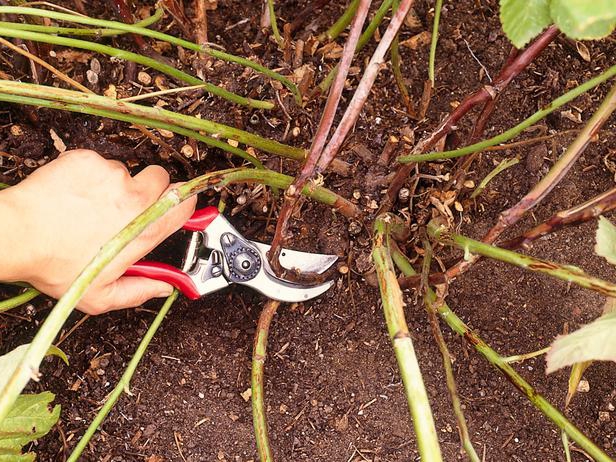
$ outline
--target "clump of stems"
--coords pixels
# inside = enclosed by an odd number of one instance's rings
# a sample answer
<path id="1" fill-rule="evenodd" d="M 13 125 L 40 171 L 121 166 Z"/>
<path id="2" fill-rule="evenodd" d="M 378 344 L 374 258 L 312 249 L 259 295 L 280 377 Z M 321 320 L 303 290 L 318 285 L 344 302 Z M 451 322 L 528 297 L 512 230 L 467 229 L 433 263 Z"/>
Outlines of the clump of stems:
<path id="1" fill-rule="evenodd" d="M 611 458 L 601 449 L 597 446 L 581 431 L 519 375 L 508 362 L 487 344 L 451 310 L 445 302 L 437 299 L 436 295 L 432 290 L 428 291 L 429 302 L 435 306 L 442 320 L 455 332 L 464 337 L 467 342 L 471 345 L 512 383 L 519 391 L 525 395 L 534 406 L 563 431 L 597 462 L 613 462 Z M 404 254 L 398 250 L 394 250 L 391 255 L 395 263 L 405 276 L 410 277 L 415 276 L 416 272 Z"/>
<path id="2" fill-rule="evenodd" d="M 402 293 L 397 281 L 390 253 L 390 229 L 393 217 L 389 215 L 378 217 L 374 226 L 374 239 L 372 257 L 376 270 L 386 324 L 395 353 L 404 387 L 417 439 L 418 448 L 422 461 L 433 462 L 442 461 L 440 447 L 428 398 L 404 313 Z"/>

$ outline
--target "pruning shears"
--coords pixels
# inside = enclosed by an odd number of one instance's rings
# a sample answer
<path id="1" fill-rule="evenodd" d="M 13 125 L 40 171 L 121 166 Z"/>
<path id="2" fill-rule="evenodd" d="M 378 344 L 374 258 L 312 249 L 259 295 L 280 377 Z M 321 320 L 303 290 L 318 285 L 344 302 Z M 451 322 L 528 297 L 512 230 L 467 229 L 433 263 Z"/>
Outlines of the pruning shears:
<path id="1" fill-rule="evenodd" d="M 196 211 L 182 228 L 192 233 L 181 269 L 161 262 L 141 261 L 129 267 L 124 276 L 137 276 L 164 281 L 172 285 L 189 298 L 194 300 L 227 287 L 232 284 L 240 284 L 253 288 L 269 298 L 285 302 L 301 302 L 321 295 L 333 285 L 333 281 L 311 286 L 282 279 L 276 276 L 268 263 L 267 255 L 270 245 L 249 240 L 242 236 L 215 207 L 211 206 Z M 322 274 L 336 262 L 338 256 L 282 249 L 280 256 L 280 265 L 286 269 Z"/>

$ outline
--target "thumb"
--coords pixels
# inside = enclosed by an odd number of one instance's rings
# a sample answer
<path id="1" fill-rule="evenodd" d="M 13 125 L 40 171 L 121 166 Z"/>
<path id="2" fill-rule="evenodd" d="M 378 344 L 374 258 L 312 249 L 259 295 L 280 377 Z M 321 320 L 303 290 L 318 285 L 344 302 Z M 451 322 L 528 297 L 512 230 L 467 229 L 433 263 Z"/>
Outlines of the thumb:
<path id="1" fill-rule="evenodd" d="M 90 295 L 87 293 L 80 303 L 79 308 L 86 313 L 94 315 L 101 314 L 109 311 L 135 307 L 139 306 L 151 299 L 166 297 L 172 294 L 173 288 L 170 284 L 164 282 L 142 277 L 121 277 L 108 285 L 101 288 L 99 293 Z"/>

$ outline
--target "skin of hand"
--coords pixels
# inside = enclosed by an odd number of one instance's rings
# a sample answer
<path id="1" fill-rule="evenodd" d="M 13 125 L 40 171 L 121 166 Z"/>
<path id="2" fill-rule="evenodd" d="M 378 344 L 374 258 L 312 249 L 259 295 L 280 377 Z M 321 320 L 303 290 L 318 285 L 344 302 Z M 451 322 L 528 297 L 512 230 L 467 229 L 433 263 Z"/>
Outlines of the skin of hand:
<path id="1" fill-rule="evenodd" d="M 80 149 L 65 152 L 52 162 L 38 169 L 19 184 L 0 192 L 0 216 L 4 216 L 0 234 L 0 253 L 3 261 L 0 267 L 0 281 L 12 282 L 19 281 L 27 282 L 42 292 L 58 299 L 83 269 L 106 243 L 171 187 L 168 173 L 160 166 L 148 166 L 132 178 L 123 163 L 105 159 L 93 151 Z M 185 223 L 195 210 L 196 196 L 175 207 L 151 225 L 124 249 L 98 276 L 78 304 L 79 309 L 89 314 L 98 314 L 117 309 L 139 306 L 151 298 L 169 296 L 173 289 L 169 284 L 141 277 L 123 277 L 125 270 L 148 253 Z"/>

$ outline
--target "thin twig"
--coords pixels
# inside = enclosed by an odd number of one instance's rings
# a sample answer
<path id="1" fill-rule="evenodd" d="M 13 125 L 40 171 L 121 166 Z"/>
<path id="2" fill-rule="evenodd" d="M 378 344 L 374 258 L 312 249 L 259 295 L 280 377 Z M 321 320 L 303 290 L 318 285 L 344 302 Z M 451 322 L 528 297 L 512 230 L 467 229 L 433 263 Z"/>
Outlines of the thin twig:
<path id="1" fill-rule="evenodd" d="M 278 28 L 274 5 L 274 0 L 267 0 L 270 20 L 273 35 L 276 42 L 279 46 L 283 46 L 283 40 L 281 36 Z"/>
<path id="2" fill-rule="evenodd" d="M 48 70 L 61 80 L 81 91 L 87 93 L 93 93 L 91 90 L 71 78 L 67 75 L 48 63 L 37 56 L 20 47 L 17 46 L 1 37 L 0 38 L 0 43 L 14 51 L 24 56 L 30 60 L 35 62 L 41 66 Z"/>
<path id="3" fill-rule="evenodd" d="M 423 154 L 399 156 L 398 161 L 402 163 L 406 163 L 411 162 L 415 163 L 451 159 L 486 150 L 498 150 L 502 147 L 497 145 L 513 138 L 524 131 L 556 110 L 574 99 L 616 76 L 616 66 L 612 66 L 599 75 L 574 88 L 555 99 L 545 107 L 536 112 L 522 122 L 498 135 L 483 141 L 454 150 L 448 151 L 431 152 Z M 513 142 L 509 147 L 516 147 Z M 575 132 L 572 130 L 565 133 L 570 133 Z"/>
<path id="4" fill-rule="evenodd" d="M 205 47 L 195 43 L 154 30 L 130 24 L 62 13 L 42 9 L 6 6 L 0 6 L 0 14 L 4 13 L 28 15 L 47 17 L 53 19 L 124 31 L 144 36 L 150 37 L 156 40 L 160 40 L 198 52 L 204 52 L 215 58 L 234 63 L 250 68 L 264 75 L 280 82 L 292 92 L 298 104 L 301 104 L 302 99 L 296 85 L 287 78 L 251 60 L 233 55 L 210 47 Z M 194 85 L 201 82 L 193 82 Z"/>
<path id="5" fill-rule="evenodd" d="M 370 22 L 360 37 L 355 50 L 355 54 L 359 53 L 373 38 L 375 32 L 381 23 L 383 19 L 393 4 L 394 0 L 383 0 L 383 1 Z M 325 93 L 328 90 L 332 83 L 338 70 L 338 65 L 336 65 L 318 85 L 314 90 L 310 97 Z"/>
<path id="6" fill-rule="evenodd" d="M 353 96 L 340 122 L 326 147 L 324 149 L 317 166 L 317 172 L 322 172 L 326 170 L 328 166 L 337 154 L 351 128 L 355 124 L 366 101 L 376 78 L 384 62 L 384 58 L 387 51 L 390 47 L 414 0 L 402 0 L 399 7 L 394 14 L 389 24 L 368 64 Z"/>
<path id="7" fill-rule="evenodd" d="M 435 85 L 435 64 L 436 50 L 438 41 L 439 31 L 439 26 L 442 7 L 442 0 L 436 0 L 434 10 L 434 17 L 432 34 L 430 47 L 428 71 L 429 79 L 433 89 Z"/>
<path id="8" fill-rule="evenodd" d="M 88 50 L 133 62 L 155 69 L 169 76 L 192 85 L 205 85 L 205 89 L 212 94 L 237 104 L 260 109 L 271 109 L 274 103 L 252 99 L 241 96 L 210 83 L 205 82 L 200 79 L 150 57 L 94 42 L 42 33 L 16 29 L 0 27 L 0 35 L 39 42 Z"/>
<path id="9" fill-rule="evenodd" d="M 391 43 L 391 58 L 392 70 L 396 84 L 399 90 L 404 104 L 410 117 L 417 118 L 416 110 L 409 94 L 409 92 L 401 72 L 401 61 L 399 47 L 399 32 Z M 392 10 L 395 11 L 399 5 L 399 0 L 395 0 L 392 6 Z"/>

